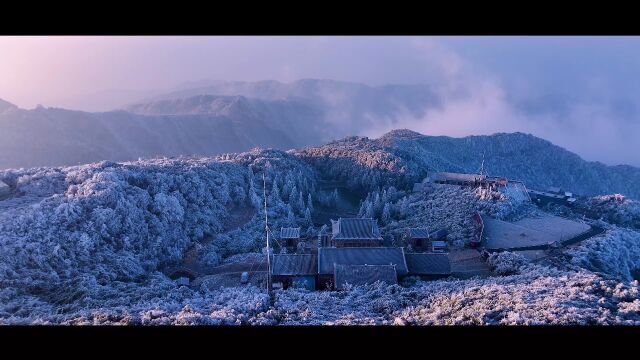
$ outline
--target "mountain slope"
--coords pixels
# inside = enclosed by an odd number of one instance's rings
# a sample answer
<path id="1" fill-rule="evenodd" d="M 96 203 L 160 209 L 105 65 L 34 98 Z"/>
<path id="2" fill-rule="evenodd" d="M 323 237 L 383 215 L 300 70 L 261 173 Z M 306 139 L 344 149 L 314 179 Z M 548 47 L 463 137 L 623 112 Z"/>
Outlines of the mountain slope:
<path id="1" fill-rule="evenodd" d="M 0 113 L 0 168 L 69 165 L 106 160 L 121 161 L 153 156 L 204 155 L 243 151 L 256 147 L 287 149 L 320 142 L 314 139 L 314 120 L 317 114 L 303 105 L 286 102 L 276 102 L 254 101 L 241 97 L 212 98 L 177 104 L 145 104 L 133 108 L 137 113 L 122 111 L 91 113 L 51 108 L 41 108 L 26 110 L 6 105 Z M 207 112 L 192 104 L 208 103 Z"/>
<path id="2" fill-rule="evenodd" d="M 254 82 L 216 82 L 206 86 L 180 90 L 152 98 L 147 102 L 188 98 L 198 95 L 239 96 L 270 101 L 281 100 L 302 102 L 322 113 L 321 121 L 326 131 L 323 132 L 323 140 L 337 139 L 345 136 L 369 134 L 374 128 L 392 128 L 402 120 L 408 118 L 423 118 L 428 110 L 440 107 L 442 100 L 436 89 L 426 84 L 370 86 L 357 83 L 316 79 L 304 79 L 288 83 L 270 80 Z"/>
<path id="3" fill-rule="evenodd" d="M 491 175 L 498 175 L 523 181 L 531 188 L 545 189 L 550 186 L 560 186 L 576 193 L 586 195 L 621 193 L 634 198 L 640 198 L 640 169 L 629 166 L 609 166 L 596 162 L 587 162 L 575 154 L 535 136 L 520 133 L 454 138 L 443 136 L 427 136 L 408 130 L 394 130 L 377 139 L 370 139 L 363 137 L 350 137 L 318 147 L 302 149 L 296 153 L 318 167 L 323 174 L 346 181 L 352 188 L 362 187 L 372 191 L 376 186 L 387 185 L 406 187 L 426 176 L 428 172 L 443 171 L 478 172 L 484 155 L 484 168 Z"/>
<path id="4" fill-rule="evenodd" d="M 0 113 L 11 110 L 11 109 L 15 109 L 16 107 L 15 105 L 2 99 L 0 99 Z"/>
<path id="5" fill-rule="evenodd" d="M 309 198 L 317 186 L 317 171 L 292 154 L 274 150 L 257 150 L 246 153 L 207 158 L 146 160 L 123 163 L 102 162 L 83 166 L 0 171 L 0 179 L 16 187 L 21 196 L 1 202 L 14 204 L 0 211 L 0 324 L 30 324 L 235 325 L 404 324 L 429 325 L 530 324 L 587 325 L 599 324 L 640 325 L 638 283 L 630 281 L 628 273 L 639 265 L 639 232 L 609 226 L 609 232 L 569 251 L 565 265 L 543 266 L 506 251 L 490 262 L 505 275 L 467 279 L 451 278 L 424 282 L 409 279 L 403 286 L 379 283 L 337 291 L 312 292 L 293 288 L 275 291 L 271 300 L 267 292 L 251 284 L 237 287 L 204 286 L 180 287 L 161 271 L 165 266 L 178 263 L 194 248 L 197 258 L 211 260 L 214 267 L 221 257 L 254 254 L 265 246 L 263 213 L 256 210 L 248 224 L 232 229 L 234 209 L 259 208 L 264 204 L 259 184 L 267 178 L 269 226 L 273 228 L 307 225 L 307 207 L 295 206 L 298 192 L 301 199 Z M 410 195 L 419 206 L 407 208 L 416 216 L 429 219 L 431 212 L 439 212 L 443 222 L 455 223 L 460 220 L 442 213 L 441 209 L 457 213 L 471 201 L 485 208 L 505 200 L 472 199 L 455 190 L 429 193 L 436 198 L 421 199 L 419 195 Z M 20 198 L 31 198 L 31 206 L 21 206 Z M 382 147 L 376 139 L 371 146 Z"/>

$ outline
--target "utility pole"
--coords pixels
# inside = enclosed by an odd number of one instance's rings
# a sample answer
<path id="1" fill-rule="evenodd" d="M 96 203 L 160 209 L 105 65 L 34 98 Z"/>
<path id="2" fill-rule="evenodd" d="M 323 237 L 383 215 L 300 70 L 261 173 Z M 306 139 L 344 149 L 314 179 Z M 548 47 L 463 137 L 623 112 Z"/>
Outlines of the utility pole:
<path id="1" fill-rule="evenodd" d="M 264 172 L 263 175 L 263 188 L 264 202 L 265 224 L 266 241 L 267 251 L 267 263 L 268 267 L 267 280 L 267 289 L 269 294 L 271 294 L 271 277 L 270 254 L 269 234 L 268 219 L 267 205 L 266 186 L 266 182 Z"/>

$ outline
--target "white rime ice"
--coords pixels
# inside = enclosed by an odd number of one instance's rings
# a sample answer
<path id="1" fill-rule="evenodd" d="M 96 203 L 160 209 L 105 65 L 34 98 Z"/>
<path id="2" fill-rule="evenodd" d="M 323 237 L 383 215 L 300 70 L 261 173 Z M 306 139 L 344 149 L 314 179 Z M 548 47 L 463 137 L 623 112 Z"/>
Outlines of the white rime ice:
<path id="1" fill-rule="evenodd" d="M 180 158 L 147 160 L 125 163 L 104 162 L 82 166 L 0 171 L 0 179 L 15 189 L 15 196 L 0 203 L 0 324 L 208 324 L 212 325 L 367 324 L 404 325 L 463 324 L 640 324 L 640 300 L 636 273 L 640 267 L 640 235 L 637 230 L 637 205 L 629 200 L 603 197 L 579 205 L 603 214 L 598 222 L 608 230 L 563 252 L 566 262 L 561 266 L 531 262 L 516 254 L 502 253 L 489 257 L 495 276 L 465 280 L 450 278 L 431 282 L 416 281 L 409 286 L 374 284 L 339 291 L 278 290 L 272 303 L 264 290 L 252 286 L 216 289 L 179 287 L 161 272 L 162 267 L 179 263 L 186 251 L 196 245 L 200 259 L 210 266 L 260 257 L 263 249 L 263 217 L 259 210 L 263 203 L 262 174 L 266 174 L 270 224 L 272 230 L 284 226 L 299 226 L 309 234 L 314 230 L 310 220 L 315 208 L 326 202 L 317 190 L 319 173 L 331 167 L 329 157 L 310 159 L 312 150 L 303 155 L 275 150 L 255 150 L 239 154 L 228 154 L 215 158 Z M 447 228 L 457 248 L 471 240 L 470 217 L 476 210 L 502 219 L 514 219 L 540 211 L 530 206 L 511 202 L 503 194 L 438 184 L 419 194 L 406 191 L 417 175 L 383 152 L 375 152 L 368 161 L 365 153 L 357 155 L 361 168 L 391 160 L 383 170 L 362 171 L 338 160 L 334 175 L 338 179 L 352 178 L 349 186 L 356 187 L 371 179 L 360 208 L 361 215 L 377 217 L 384 233 L 397 237 L 405 227 L 426 224 Z"/>

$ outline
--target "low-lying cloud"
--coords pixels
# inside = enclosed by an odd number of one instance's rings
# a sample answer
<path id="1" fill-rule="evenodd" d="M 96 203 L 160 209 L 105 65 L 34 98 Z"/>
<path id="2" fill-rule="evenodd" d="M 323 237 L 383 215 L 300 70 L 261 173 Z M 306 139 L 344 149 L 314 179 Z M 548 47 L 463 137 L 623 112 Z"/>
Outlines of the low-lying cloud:
<path id="1" fill-rule="evenodd" d="M 632 103 L 625 119 L 621 118 L 619 109 L 614 108 L 615 102 L 604 101 L 611 98 L 611 94 L 605 94 L 607 88 L 603 86 L 603 95 L 599 102 L 596 95 L 600 79 L 593 79 L 592 86 L 584 96 L 571 99 L 557 99 L 552 96 L 543 96 L 541 102 L 563 103 L 564 107 L 559 109 L 549 106 L 540 111 L 533 111 L 519 105 L 514 99 L 527 98 L 522 95 L 508 96 L 510 90 L 500 80 L 498 76 L 485 72 L 477 71 L 475 66 L 448 49 L 433 43 L 422 41 L 417 47 L 427 52 L 429 66 L 441 69 L 440 74 L 444 74 L 438 87 L 439 106 L 429 108 L 423 117 L 415 117 L 408 112 L 394 119 L 379 119 L 380 126 L 368 130 L 366 136 L 378 136 L 395 128 L 406 128 L 429 135 L 444 135 L 457 137 L 471 135 L 487 135 L 499 132 L 525 132 L 546 139 L 580 155 L 587 160 L 598 161 L 613 165 L 620 164 L 640 165 L 640 124 L 636 110 L 640 104 Z"/>
<path id="2" fill-rule="evenodd" d="M 0 98 L 30 108 L 38 104 L 91 111 L 106 111 L 179 86 L 186 82 L 206 79 L 254 81 L 271 79 L 289 82 L 303 78 L 332 79 L 376 86 L 387 84 L 429 84 L 437 95 L 437 101 L 418 117 L 413 109 L 407 109 L 405 114 L 384 116 L 373 121 L 378 126 L 362 128 L 356 123 L 344 127 L 355 134 L 377 136 L 391 129 L 405 127 L 425 134 L 458 136 L 520 131 L 540 136 L 577 153 L 587 160 L 596 160 L 611 164 L 625 163 L 640 166 L 640 45 L 640 38 L 618 38 L 524 37 L 520 38 L 464 37 L 130 37 L 75 38 L 32 37 L 0 39 Z M 350 120 L 347 112 L 330 118 L 336 123 Z M 331 94 L 336 104 L 343 100 L 342 94 Z"/>

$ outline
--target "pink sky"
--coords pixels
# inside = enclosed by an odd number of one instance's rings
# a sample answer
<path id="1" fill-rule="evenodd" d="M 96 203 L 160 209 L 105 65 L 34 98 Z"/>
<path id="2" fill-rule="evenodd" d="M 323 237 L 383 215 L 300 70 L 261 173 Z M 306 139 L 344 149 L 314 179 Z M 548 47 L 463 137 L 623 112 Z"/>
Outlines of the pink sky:
<path id="1" fill-rule="evenodd" d="M 463 86 L 472 94 L 465 102 L 451 101 L 426 119 L 408 120 L 406 126 L 428 134 L 463 135 L 504 131 L 522 131 L 546 138 L 588 159 L 614 163 L 624 162 L 639 165 L 640 138 L 640 37 L 563 37 L 559 38 L 543 37 L 314 37 L 0 37 L 0 98 L 24 108 L 34 108 L 37 104 L 89 111 L 107 111 L 149 96 L 169 91 L 184 83 L 205 80 L 277 80 L 288 82 L 303 78 L 322 78 L 378 85 L 393 83 L 428 83 L 447 89 Z M 535 100 L 533 107 L 522 110 L 529 100 Z"/>

